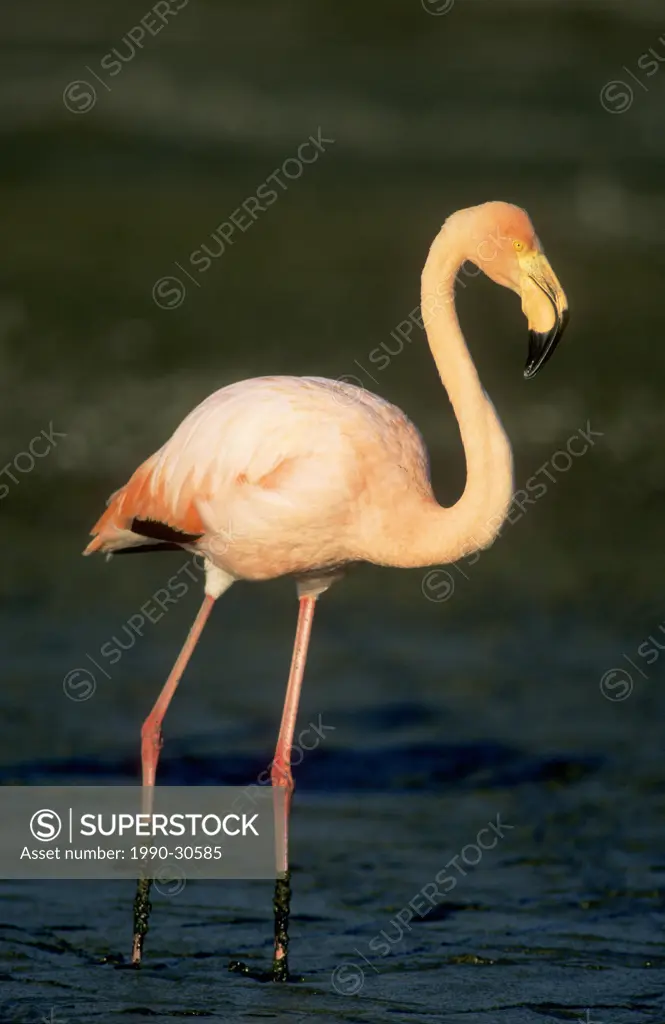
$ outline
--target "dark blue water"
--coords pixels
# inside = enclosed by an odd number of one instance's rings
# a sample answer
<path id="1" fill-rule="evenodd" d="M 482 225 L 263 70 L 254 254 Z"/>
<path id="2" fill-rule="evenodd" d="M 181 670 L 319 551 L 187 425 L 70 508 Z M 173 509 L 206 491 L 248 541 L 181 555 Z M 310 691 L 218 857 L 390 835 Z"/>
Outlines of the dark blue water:
<path id="1" fill-rule="evenodd" d="M 144 967 L 137 973 L 117 966 L 129 953 L 133 887 L 127 883 L 4 882 L 1 960 L 3 1020 L 34 1021 L 53 1011 L 61 1020 L 164 1018 L 195 1014 L 222 1020 L 426 1021 L 433 1020 L 587 1020 L 644 1021 L 661 1019 L 665 1011 L 662 943 L 663 809 L 665 795 L 660 764 L 662 688 L 639 676 L 625 700 L 606 699 L 599 684 L 608 665 L 583 652 L 580 631 L 570 627 L 564 649 L 552 628 L 543 658 L 519 649 L 520 624 L 484 640 L 452 634 L 443 618 L 419 626 L 414 615 L 403 621 L 383 603 L 382 619 L 365 630 L 350 620 L 341 643 L 333 596 L 322 607 L 297 735 L 312 724 L 326 727 L 315 750 L 297 756 L 292 848 L 293 876 L 292 967 L 303 980 L 281 989 L 227 973 L 229 961 L 240 959 L 259 971 L 268 967 L 271 951 L 271 883 L 191 881 L 173 896 L 166 885 L 156 893 Z M 281 688 L 268 682 L 275 663 L 268 649 L 253 650 L 243 663 L 253 689 L 224 681 L 223 665 L 228 638 L 220 607 L 204 653 L 185 682 L 167 726 L 159 778 L 166 784 L 245 784 L 255 779 L 270 759 L 271 716 L 277 709 Z M 136 722 L 119 710 L 132 686 L 147 694 L 153 681 L 136 683 L 136 658 L 115 683 L 104 681 L 86 702 L 67 701 L 52 671 L 28 715 L 36 724 L 48 703 L 51 731 L 60 712 L 64 729 L 51 745 L 63 744 L 73 716 L 78 719 L 78 753 L 6 759 L 3 783 L 132 782 L 137 776 Z M 149 667 L 161 660 L 145 639 L 143 656 Z M 229 593 L 227 624 L 238 618 Z M 221 711 L 240 697 L 243 711 Z"/>

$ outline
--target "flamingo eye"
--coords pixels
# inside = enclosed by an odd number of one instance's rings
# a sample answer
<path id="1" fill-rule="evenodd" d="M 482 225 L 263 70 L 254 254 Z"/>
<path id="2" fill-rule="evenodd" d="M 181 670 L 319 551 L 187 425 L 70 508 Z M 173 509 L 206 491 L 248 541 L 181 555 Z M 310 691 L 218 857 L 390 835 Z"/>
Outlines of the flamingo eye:
<path id="1" fill-rule="evenodd" d="M 525 246 L 523 242 L 519 240 L 514 240 L 512 244 L 513 244 L 514 251 L 519 252 L 523 251 Z"/>

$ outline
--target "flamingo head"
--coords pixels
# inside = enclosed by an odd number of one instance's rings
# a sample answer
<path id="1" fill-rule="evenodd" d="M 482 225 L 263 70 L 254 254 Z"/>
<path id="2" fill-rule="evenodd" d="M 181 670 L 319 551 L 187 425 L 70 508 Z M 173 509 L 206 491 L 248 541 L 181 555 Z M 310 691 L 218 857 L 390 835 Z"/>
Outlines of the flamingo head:
<path id="1" fill-rule="evenodd" d="M 527 319 L 529 330 L 529 349 L 524 374 L 526 379 L 533 378 L 552 355 L 566 327 L 569 316 L 566 296 L 542 248 L 529 217 L 522 208 L 503 202 L 491 202 L 459 212 L 463 215 L 466 257 L 495 282 L 514 291 L 521 296 L 523 311 Z"/>

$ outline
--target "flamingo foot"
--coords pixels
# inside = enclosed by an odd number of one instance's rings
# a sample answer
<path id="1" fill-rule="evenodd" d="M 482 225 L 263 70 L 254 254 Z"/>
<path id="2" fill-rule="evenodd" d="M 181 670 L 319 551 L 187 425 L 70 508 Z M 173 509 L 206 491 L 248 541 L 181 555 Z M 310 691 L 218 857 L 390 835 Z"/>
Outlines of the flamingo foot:
<path id="1" fill-rule="evenodd" d="M 235 960 L 229 963 L 228 970 L 233 973 L 238 973 L 253 980 L 264 982 L 274 982 L 283 983 L 303 980 L 302 977 L 289 975 L 288 966 L 288 926 L 290 911 L 291 888 L 290 883 L 290 872 L 288 871 L 276 880 L 273 904 L 275 919 L 275 943 L 272 970 L 268 972 L 253 969 L 243 962 Z"/>
<path id="2" fill-rule="evenodd" d="M 149 898 L 152 879 L 143 877 L 138 880 L 136 896 L 134 902 L 134 930 L 131 960 L 132 965 L 138 967 L 141 962 L 144 941 L 149 927 L 149 917 L 152 909 L 152 905 Z"/>
<path id="3" fill-rule="evenodd" d="M 275 931 L 275 945 L 272 972 L 274 982 L 285 982 L 289 980 L 288 963 L 288 947 L 289 943 L 288 930 L 291 897 L 290 872 L 286 871 L 282 877 L 276 878 L 275 891 L 273 900 Z"/>

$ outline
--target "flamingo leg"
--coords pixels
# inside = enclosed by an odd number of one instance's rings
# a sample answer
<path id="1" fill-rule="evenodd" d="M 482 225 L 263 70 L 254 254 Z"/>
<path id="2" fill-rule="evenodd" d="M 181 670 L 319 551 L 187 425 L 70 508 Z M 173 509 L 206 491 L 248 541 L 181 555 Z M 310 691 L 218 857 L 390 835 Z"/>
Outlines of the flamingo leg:
<path id="1" fill-rule="evenodd" d="M 162 740 L 162 724 L 165 714 L 214 604 L 215 598 L 206 593 L 199 611 L 182 648 L 157 700 L 141 729 L 142 793 L 142 813 L 152 813 L 155 780 Z M 131 962 L 136 965 L 140 964 L 145 936 L 147 932 L 151 906 L 149 898 L 152 878 L 142 877 L 138 882 L 134 906 L 134 929 Z"/>
<path id="2" fill-rule="evenodd" d="M 278 738 L 274 757 L 271 767 L 271 784 L 284 790 L 284 803 L 275 804 L 275 835 L 277 868 L 278 872 L 273 903 L 274 911 L 275 938 L 273 964 L 273 980 L 283 982 L 288 980 L 288 929 L 291 893 L 288 854 L 288 842 L 290 807 L 294 784 L 291 769 L 291 757 L 295 724 L 317 596 L 300 596 L 299 613 L 291 665 Z"/>

